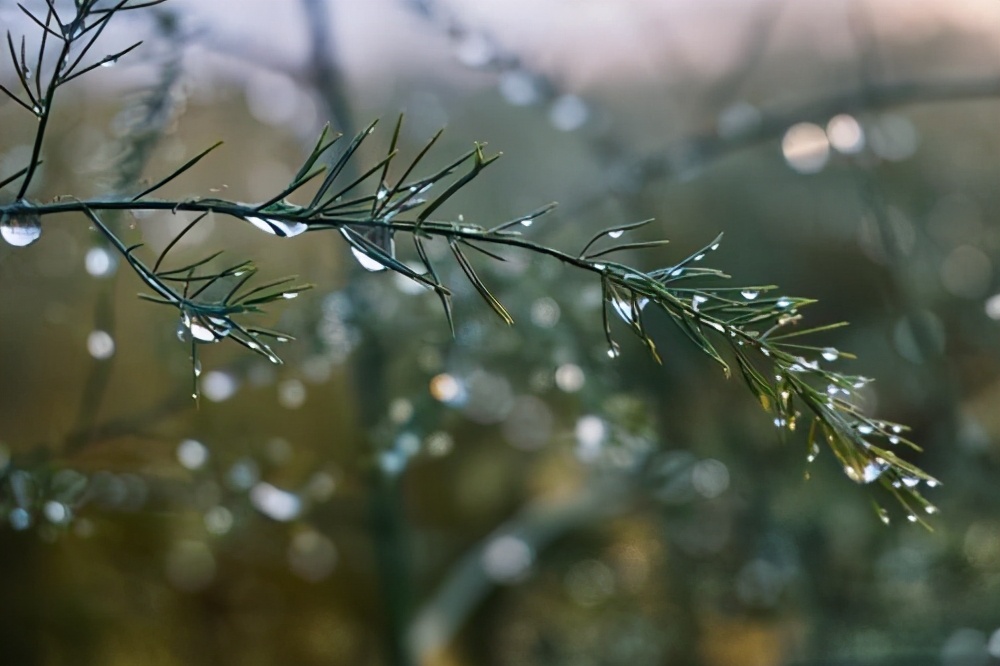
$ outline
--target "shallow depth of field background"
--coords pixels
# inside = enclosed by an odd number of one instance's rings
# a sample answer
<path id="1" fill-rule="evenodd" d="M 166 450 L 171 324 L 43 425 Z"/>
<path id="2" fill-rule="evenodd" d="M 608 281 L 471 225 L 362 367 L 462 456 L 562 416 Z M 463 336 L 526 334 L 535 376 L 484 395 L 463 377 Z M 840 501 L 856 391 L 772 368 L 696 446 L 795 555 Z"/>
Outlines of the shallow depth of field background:
<path id="1" fill-rule="evenodd" d="M 811 324 L 851 321 L 822 342 L 860 356 L 837 367 L 878 378 L 865 399 L 881 417 L 910 424 L 926 452 L 914 459 L 944 483 L 927 494 L 941 509 L 930 532 L 908 523 L 893 501 L 846 479 L 827 450 L 808 463 L 804 433 L 780 433 L 737 377 L 728 380 L 665 320 L 654 320 L 663 367 L 620 325 L 621 356 L 610 360 L 601 327 L 600 284 L 557 263 L 518 253 L 507 264 L 475 259 L 517 323 L 509 329 L 489 311 L 453 263 L 441 263 L 456 290 L 454 339 L 434 296 L 391 274 L 361 272 L 335 232 L 278 239 L 221 216 L 200 226 L 175 251 L 178 263 L 223 248 L 232 259 L 253 257 L 268 275 L 296 274 L 318 286 L 261 320 L 294 333 L 278 367 L 224 343 L 202 349 L 201 407 L 190 401 L 190 364 L 172 312 L 134 298 L 141 285 L 78 216 L 46 220 L 40 241 L 25 249 L 0 245 L 0 462 L 6 523 L 0 530 L 0 664 L 392 664 L 393 633 L 428 665 L 573 665 L 984 664 L 1000 662 L 1000 174 L 1000 6 L 993 2 L 581 1 L 462 2 L 329 0 L 327 50 L 348 92 L 350 112 L 332 125 L 351 132 L 381 117 L 360 166 L 378 161 L 399 112 L 406 111 L 401 150 L 412 158 L 440 127 L 448 128 L 426 165 L 438 168 L 479 140 L 505 155 L 440 212 L 487 227 L 556 200 L 561 207 L 523 233 L 557 247 L 576 248 L 601 228 L 655 216 L 640 238 L 668 237 L 671 245 L 627 257 L 646 270 L 669 265 L 725 232 L 712 261 L 742 284 L 779 284 L 789 294 L 819 299 L 804 312 Z M 145 174 L 165 174 L 220 138 L 226 146 L 170 186 L 168 194 L 264 201 L 287 184 L 328 117 L 302 2 L 170 1 L 161 14 L 134 12 L 107 35 L 107 53 L 142 35 L 149 41 L 134 54 L 62 91 L 34 198 L 105 193 L 143 92 L 183 47 L 171 118 Z M 35 123 L 12 103 L 0 99 L 0 178 L 21 167 Z M 187 220 L 161 214 L 118 220 L 120 230 L 155 256 Z M 46 502 L 17 514 L 12 471 L 27 472 L 34 487 L 85 489 L 71 503 Z M 0 24 L 33 35 L 14 3 L 3 1 Z M 879 522 L 875 502 L 890 510 L 891 526 Z M 9 63 L 2 63 L 0 83 L 14 85 Z"/>

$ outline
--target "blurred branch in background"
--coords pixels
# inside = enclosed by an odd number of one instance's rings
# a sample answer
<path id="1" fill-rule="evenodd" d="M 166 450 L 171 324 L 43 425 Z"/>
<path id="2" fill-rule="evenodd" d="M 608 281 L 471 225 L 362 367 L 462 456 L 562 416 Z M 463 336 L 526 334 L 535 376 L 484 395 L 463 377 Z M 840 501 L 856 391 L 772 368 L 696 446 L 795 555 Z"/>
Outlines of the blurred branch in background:
<path id="1" fill-rule="evenodd" d="M 559 538 L 584 527 L 612 519 L 634 508 L 636 500 L 641 496 L 634 485 L 638 480 L 635 475 L 625 472 L 607 471 L 603 474 L 594 474 L 583 483 L 579 491 L 566 498 L 539 498 L 522 507 L 514 517 L 499 526 L 450 566 L 444 580 L 438 584 L 436 590 L 416 613 L 408 632 L 408 647 L 417 663 L 425 664 L 434 663 L 481 603 L 497 585 L 513 584 L 526 575 L 534 559 Z"/>

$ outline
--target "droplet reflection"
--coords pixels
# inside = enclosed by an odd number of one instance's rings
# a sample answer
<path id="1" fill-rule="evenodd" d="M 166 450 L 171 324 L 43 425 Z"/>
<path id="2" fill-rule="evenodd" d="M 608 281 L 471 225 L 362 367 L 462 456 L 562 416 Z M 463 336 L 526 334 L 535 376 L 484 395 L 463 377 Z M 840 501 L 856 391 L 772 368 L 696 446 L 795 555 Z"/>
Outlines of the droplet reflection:
<path id="1" fill-rule="evenodd" d="M 823 169 L 829 159 L 830 147 L 826 132 L 819 126 L 812 123 L 804 122 L 793 125 L 787 130 L 782 141 L 782 151 L 786 161 L 792 169 L 803 174 L 812 174 L 817 173 Z"/>
<path id="2" fill-rule="evenodd" d="M 10 215 L 5 213 L 0 220 L 0 236 L 9 244 L 16 247 L 24 247 L 37 241 L 41 234 L 41 223 L 40 218 L 37 214 L 29 213 Z"/>

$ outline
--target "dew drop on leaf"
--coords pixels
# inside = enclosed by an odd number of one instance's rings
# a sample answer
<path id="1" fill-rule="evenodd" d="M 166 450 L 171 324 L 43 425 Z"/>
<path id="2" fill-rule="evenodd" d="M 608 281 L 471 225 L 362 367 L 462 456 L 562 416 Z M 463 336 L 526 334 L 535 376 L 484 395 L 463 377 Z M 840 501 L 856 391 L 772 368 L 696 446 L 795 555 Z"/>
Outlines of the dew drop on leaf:
<path id="1" fill-rule="evenodd" d="M 888 463 L 880 459 L 876 459 L 869 462 L 864 468 L 862 472 L 862 481 L 865 483 L 871 483 L 877 480 L 886 469 L 888 469 Z"/>
<path id="2" fill-rule="evenodd" d="M 820 448 L 817 442 L 813 442 L 810 448 L 809 454 L 807 456 L 807 462 L 812 462 L 816 459 L 820 452 Z"/>
<path id="3" fill-rule="evenodd" d="M 822 350 L 821 354 L 824 360 L 831 362 L 836 360 L 840 357 L 840 353 L 836 348 L 828 347 Z"/>
<path id="4" fill-rule="evenodd" d="M 41 233 L 41 224 L 40 217 L 33 213 L 22 213 L 16 215 L 4 214 L 0 222 L 0 237 L 10 245 L 18 247 L 24 247 L 38 240 Z"/>
<path id="5" fill-rule="evenodd" d="M 248 216 L 245 219 L 259 229 L 269 234 L 281 237 L 291 237 L 296 236 L 304 232 L 308 229 L 308 225 L 302 222 L 288 221 L 278 219 Z"/>
<path id="6" fill-rule="evenodd" d="M 192 316 L 184 311 L 177 333 L 178 337 L 182 342 L 188 342 L 193 338 L 196 342 L 207 343 L 214 343 L 229 335 L 232 326 L 224 319 L 214 317 Z"/>
<path id="7" fill-rule="evenodd" d="M 757 290 L 742 290 L 741 295 L 747 300 L 754 300 L 759 296 L 760 292 Z"/>
<path id="8" fill-rule="evenodd" d="M 376 272 L 386 270 L 386 266 L 385 266 L 374 258 L 366 254 L 360 250 L 352 246 L 351 251 L 362 268 L 371 272 Z"/>
<path id="9" fill-rule="evenodd" d="M 615 239 L 620 238 L 624 234 L 624 230 L 615 230 L 608 232 L 608 234 L 607 234 L 610 238 Z"/>

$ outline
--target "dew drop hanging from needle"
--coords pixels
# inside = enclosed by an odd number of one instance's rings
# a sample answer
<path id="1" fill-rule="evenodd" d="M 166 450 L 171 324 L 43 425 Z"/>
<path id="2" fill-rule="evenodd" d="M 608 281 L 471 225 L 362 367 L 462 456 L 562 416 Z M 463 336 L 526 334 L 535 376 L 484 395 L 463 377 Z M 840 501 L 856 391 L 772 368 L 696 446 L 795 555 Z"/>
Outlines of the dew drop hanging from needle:
<path id="1" fill-rule="evenodd" d="M 24 247 L 37 241 L 41 234 L 41 221 L 39 215 L 32 213 L 24 213 L 12 215 L 5 213 L 0 221 L 0 237 L 9 244 L 16 247 Z"/>

